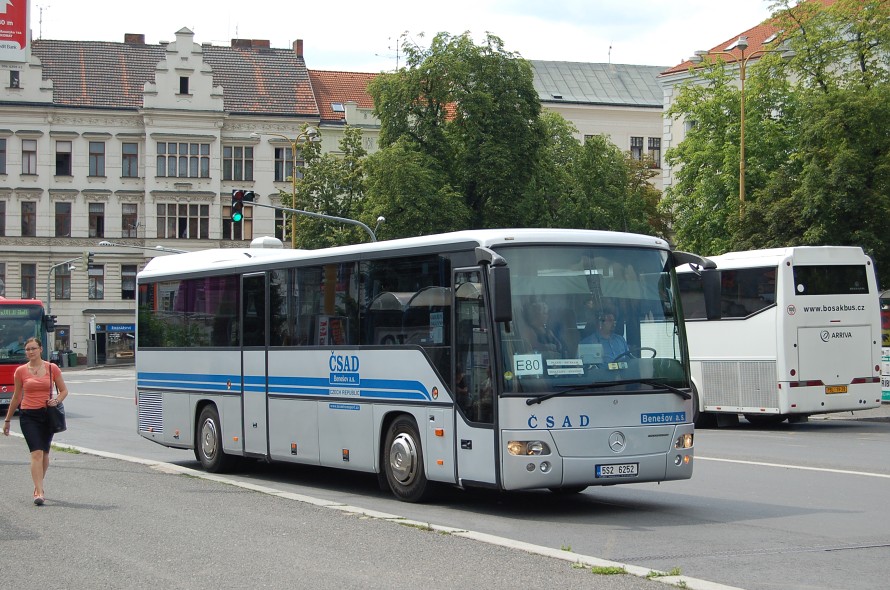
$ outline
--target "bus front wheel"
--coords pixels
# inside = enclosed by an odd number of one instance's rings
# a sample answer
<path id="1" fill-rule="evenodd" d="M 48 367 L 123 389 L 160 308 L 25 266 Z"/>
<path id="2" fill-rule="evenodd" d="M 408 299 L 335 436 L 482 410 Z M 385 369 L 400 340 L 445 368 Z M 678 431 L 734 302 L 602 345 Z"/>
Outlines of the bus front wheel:
<path id="1" fill-rule="evenodd" d="M 195 454 L 205 470 L 212 473 L 222 473 L 228 470 L 233 466 L 235 458 L 223 452 L 221 425 L 218 412 L 214 405 L 206 405 L 201 412 L 198 424 Z"/>
<path id="2" fill-rule="evenodd" d="M 430 485 L 425 475 L 422 449 L 419 434 L 414 420 L 406 416 L 401 416 L 393 421 L 388 430 L 385 444 L 384 469 L 389 488 L 398 499 L 408 502 L 419 502 L 427 495 Z"/>

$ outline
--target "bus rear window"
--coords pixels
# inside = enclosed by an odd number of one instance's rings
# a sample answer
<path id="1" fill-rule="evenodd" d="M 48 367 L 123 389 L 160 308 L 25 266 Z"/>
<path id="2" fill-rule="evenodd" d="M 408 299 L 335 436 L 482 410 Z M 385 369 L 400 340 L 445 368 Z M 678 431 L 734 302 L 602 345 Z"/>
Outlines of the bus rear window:
<path id="1" fill-rule="evenodd" d="M 865 265 L 815 265 L 811 266 L 795 265 L 793 269 L 795 289 L 796 295 L 829 295 L 852 294 L 868 294 L 867 270 Z"/>

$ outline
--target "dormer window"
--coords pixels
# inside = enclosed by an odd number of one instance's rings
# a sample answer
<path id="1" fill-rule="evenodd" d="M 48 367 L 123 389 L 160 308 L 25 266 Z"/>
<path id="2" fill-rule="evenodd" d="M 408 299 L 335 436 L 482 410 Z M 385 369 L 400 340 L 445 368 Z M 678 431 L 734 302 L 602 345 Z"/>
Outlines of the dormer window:
<path id="1" fill-rule="evenodd" d="M 332 101 L 331 106 L 333 112 L 345 112 L 345 108 L 343 103 L 339 102 L 333 102 Z"/>
<path id="2" fill-rule="evenodd" d="M 185 95 L 189 94 L 189 78 L 186 76 L 181 76 L 179 80 L 179 94 Z"/>

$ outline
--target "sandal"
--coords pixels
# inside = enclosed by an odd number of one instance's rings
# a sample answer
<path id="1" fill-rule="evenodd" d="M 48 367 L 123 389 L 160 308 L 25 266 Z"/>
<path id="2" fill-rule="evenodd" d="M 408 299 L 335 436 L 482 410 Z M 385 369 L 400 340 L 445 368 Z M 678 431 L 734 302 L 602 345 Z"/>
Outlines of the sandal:
<path id="1" fill-rule="evenodd" d="M 40 506 L 44 504 L 44 496 L 35 494 L 34 499 L 34 503 L 36 506 Z"/>

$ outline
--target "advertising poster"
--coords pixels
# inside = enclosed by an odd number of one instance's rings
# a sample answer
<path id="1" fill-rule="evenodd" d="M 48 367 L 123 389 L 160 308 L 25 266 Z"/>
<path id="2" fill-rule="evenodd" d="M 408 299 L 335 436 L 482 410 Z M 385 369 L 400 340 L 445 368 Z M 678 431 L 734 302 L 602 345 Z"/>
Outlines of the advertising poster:
<path id="1" fill-rule="evenodd" d="M 0 62 L 23 62 L 27 61 L 26 52 L 28 40 L 29 20 L 29 0 L 0 0 Z"/>

